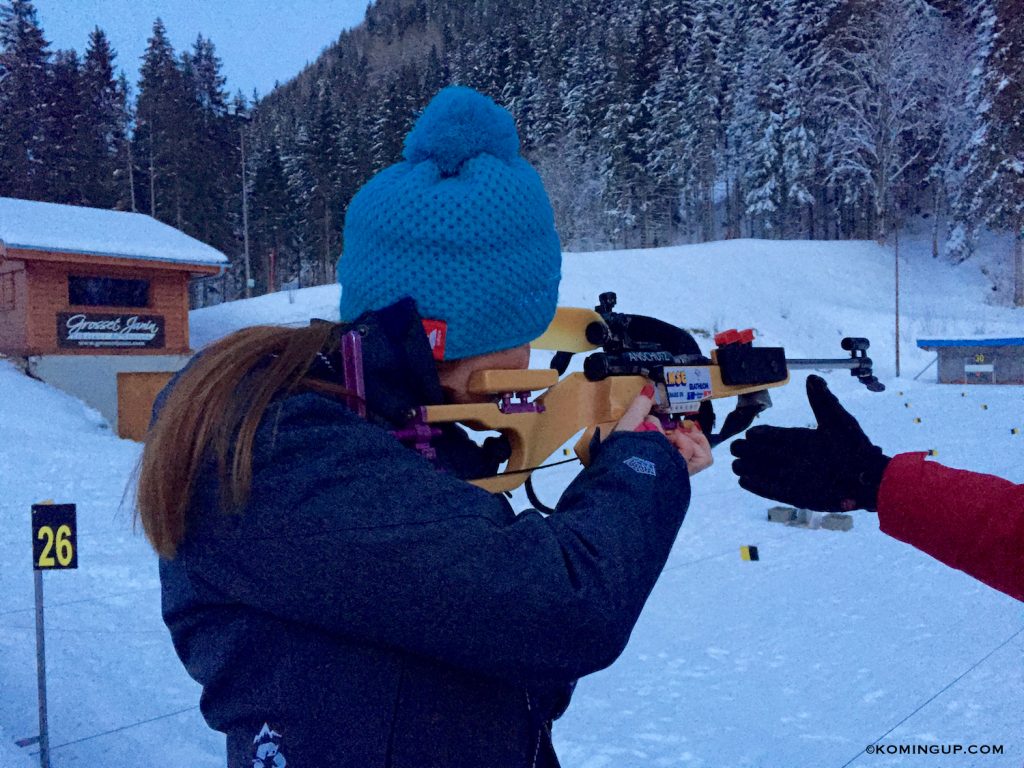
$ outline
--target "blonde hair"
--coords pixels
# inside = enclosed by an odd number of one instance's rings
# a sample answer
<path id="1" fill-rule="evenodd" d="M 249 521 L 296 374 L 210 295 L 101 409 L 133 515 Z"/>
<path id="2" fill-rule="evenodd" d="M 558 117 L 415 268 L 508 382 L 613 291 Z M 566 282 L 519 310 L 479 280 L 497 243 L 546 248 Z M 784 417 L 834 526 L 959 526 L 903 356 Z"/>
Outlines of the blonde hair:
<path id="1" fill-rule="evenodd" d="M 278 394 L 300 390 L 311 390 L 339 398 L 352 396 L 343 386 L 307 376 L 318 354 L 336 345 L 335 324 L 319 323 L 303 328 L 257 326 L 235 332 L 205 349 L 178 379 L 146 435 L 143 453 L 139 464 L 135 511 L 152 546 L 163 558 L 173 558 L 186 533 L 191 501 L 201 469 L 211 459 L 215 462 L 220 483 L 222 511 L 240 510 L 247 502 L 252 480 L 253 444 L 257 429 L 270 403 Z"/>

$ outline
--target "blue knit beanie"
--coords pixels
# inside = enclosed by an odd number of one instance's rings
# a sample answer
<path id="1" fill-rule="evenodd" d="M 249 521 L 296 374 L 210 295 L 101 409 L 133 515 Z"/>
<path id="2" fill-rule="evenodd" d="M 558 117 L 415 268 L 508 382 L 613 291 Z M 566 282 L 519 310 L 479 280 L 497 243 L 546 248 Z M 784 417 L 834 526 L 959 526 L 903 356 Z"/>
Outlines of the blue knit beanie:
<path id="1" fill-rule="evenodd" d="M 422 317 L 447 324 L 443 359 L 453 360 L 513 348 L 539 337 L 552 320 L 557 302 L 562 254 L 550 204 L 538 174 L 519 154 L 519 141 L 512 115 L 485 96 L 469 88 L 453 86 L 441 90 L 426 108 L 404 141 L 404 161 L 383 170 L 362 187 L 349 204 L 344 227 L 344 249 L 336 270 L 342 289 L 340 312 L 342 323 L 353 320 L 366 310 L 383 308 L 406 296 L 413 297 Z"/>

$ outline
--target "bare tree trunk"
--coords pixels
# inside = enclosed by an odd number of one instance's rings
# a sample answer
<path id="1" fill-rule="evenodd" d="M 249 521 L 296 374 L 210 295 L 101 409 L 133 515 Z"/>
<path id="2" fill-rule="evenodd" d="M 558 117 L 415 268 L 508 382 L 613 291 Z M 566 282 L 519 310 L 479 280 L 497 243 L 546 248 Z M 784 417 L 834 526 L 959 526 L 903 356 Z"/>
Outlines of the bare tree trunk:
<path id="1" fill-rule="evenodd" d="M 639 248 L 649 248 L 649 240 L 647 206 L 646 194 L 641 197 L 639 204 L 640 211 L 639 224 Z"/>
<path id="2" fill-rule="evenodd" d="M 708 190 L 705 202 L 706 228 L 706 241 L 713 241 L 715 238 L 715 215 L 713 187 Z"/>
<path id="3" fill-rule="evenodd" d="M 325 285 L 331 283 L 330 266 L 330 226 L 329 207 L 326 200 L 324 202 L 324 250 L 322 271 L 322 275 L 320 279 L 325 281 Z"/>
<path id="4" fill-rule="evenodd" d="M 875 217 L 874 225 L 876 234 L 876 238 L 879 243 L 885 243 L 888 232 L 887 209 L 887 197 L 884 182 L 880 171 L 876 184 L 874 213 Z"/>
<path id="5" fill-rule="evenodd" d="M 134 185 L 133 162 L 131 143 L 131 141 L 126 138 L 127 160 L 127 166 L 129 186 L 131 210 L 133 212 L 137 211 Z"/>
<path id="6" fill-rule="evenodd" d="M 1014 242 L 1014 306 L 1019 307 L 1024 307 L 1024 219 L 1018 225 Z"/>
<path id="7" fill-rule="evenodd" d="M 276 280 L 276 260 L 277 250 L 276 245 L 269 250 L 267 260 L 267 289 L 266 293 L 274 293 Z M 275 244 L 277 239 L 275 233 Z"/>
<path id="8" fill-rule="evenodd" d="M 177 172 L 175 175 L 175 206 L 176 212 L 175 216 L 176 220 L 176 226 L 179 230 L 183 229 L 183 219 L 182 202 L 181 181 L 180 176 Z"/>
<path id="9" fill-rule="evenodd" d="M 153 150 L 152 130 L 151 129 L 150 146 L 149 168 L 150 172 L 150 215 L 154 218 L 156 218 L 155 200 L 155 176 Z"/>
<path id="10" fill-rule="evenodd" d="M 941 185 L 936 181 L 934 185 L 933 208 L 932 215 L 933 219 L 932 232 L 932 254 L 933 258 L 937 258 L 939 254 L 938 240 L 939 238 L 939 229 L 940 209 L 942 197 L 941 192 Z"/>

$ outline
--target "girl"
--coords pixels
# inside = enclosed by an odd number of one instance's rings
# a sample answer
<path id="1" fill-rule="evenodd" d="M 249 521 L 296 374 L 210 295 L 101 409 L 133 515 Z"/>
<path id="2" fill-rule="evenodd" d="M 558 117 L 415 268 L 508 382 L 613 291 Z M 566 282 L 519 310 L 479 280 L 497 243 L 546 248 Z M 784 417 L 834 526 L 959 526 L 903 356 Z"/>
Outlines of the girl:
<path id="1" fill-rule="evenodd" d="M 316 323 L 305 329 L 250 327 L 203 350 L 161 395 L 142 459 L 138 511 L 160 561 L 164 617 L 186 670 L 203 686 L 201 709 L 210 726 L 225 733 L 230 768 L 556 766 L 549 724 L 564 711 L 576 679 L 607 666 L 620 654 L 672 546 L 689 501 L 689 475 L 711 464 L 708 442 L 700 434 L 663 435 L 649 413 L 651 389 L 641 395 L 563 495 L 554 515 L 514 514 L 507 502 L 464 481 L 496 473 L 499 457 L 477 446 L 458 426 L 447 425 L 432 439 L 430 457 L 409 448 L 395 434 L 422 405 L 471 401 L 466 382 L 474 370 L 527 367 L 530 341 L 542 333 L 555 313 L 561 254 L 550 206 L 539 177 L 520 155 L 513 118 L 486 97 L 465 88 L 448 88 L 433 99 L 406 140 L 404 161 L 378 174 L 354 198 L 346 215 L 345 249 L 339 264 L 342 324 Z M 344 389 L 342 334 L 355 328 L 360 335 L 365 396 Z"/>

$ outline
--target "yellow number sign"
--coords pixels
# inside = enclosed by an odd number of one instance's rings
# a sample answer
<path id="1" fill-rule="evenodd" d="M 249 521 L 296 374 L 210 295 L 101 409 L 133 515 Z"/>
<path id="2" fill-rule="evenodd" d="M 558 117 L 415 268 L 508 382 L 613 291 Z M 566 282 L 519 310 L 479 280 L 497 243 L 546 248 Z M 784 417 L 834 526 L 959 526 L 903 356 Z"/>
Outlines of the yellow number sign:
<path id="1" fill-rule="evenodd" d="M 32 506 L 33 565 L 35 570 L 57 570 L 77 568 L 76 508 L 74 504 L 37 504 Z"/>

